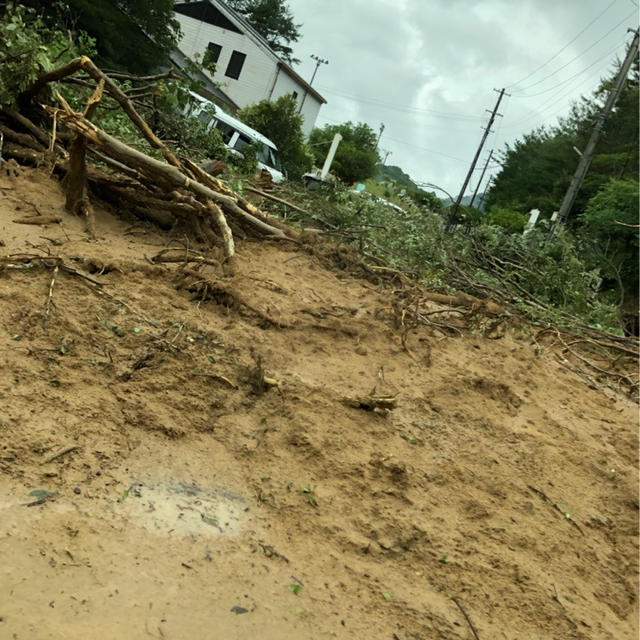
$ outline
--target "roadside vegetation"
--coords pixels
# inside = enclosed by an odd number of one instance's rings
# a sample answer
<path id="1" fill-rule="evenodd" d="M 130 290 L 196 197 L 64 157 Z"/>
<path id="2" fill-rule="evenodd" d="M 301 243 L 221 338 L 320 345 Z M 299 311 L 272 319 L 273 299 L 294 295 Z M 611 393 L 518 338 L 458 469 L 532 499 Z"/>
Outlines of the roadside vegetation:
<path id="1" fill-rule="evenodd" d="M 288 96 L 246 107 L 237 116 L 276 142 L 289 178 L 288 185 L 279 189 L 280 198 L 289 200 L 298 210 L 265 199 L 261 206 L 303 227 L 313 227 L 342 244 L 353 245 L 369 263 L 408 273 L 435 288 L 462 290 L 481 298 L 492 298 L 538 321 L 576 327 L 589 326 L 613 333 L 637 333 L 638 283 L 638 68 L 636 64 L 605 133 L 601 147 L 567 227 L 550 237 L 550 214 L 558 208 L 578 159 L 572 147 L 583 148 L 595 114 L 606 94 L 610 79 L 590 98 L 584 98 L 556 128 L 534 131 L 503 152 L 503 167 L 487 197 L 486 211 L 461 207 L 453 232 L 446 227 L 452 213 L 435 194 L 415 187 L 379 164 L 375 133 L 367 124 L 349 122 L 315 129 L 307 142 L 302 134 L 300 116 L 295 113 L 295 101 Z M 102 44 L 113 24 L 76 21 L 81 0 L 48 4 L 8 2 L 0 24 L 0 120 L 23 134 L 15 113 L 21 111 L 45 128 L 52 126 L 47 117 L 25 101 L 24 93 L 41 74 L 83 53 L 120 66 L 111 76 L 157 135 L 175 152 L 195 162 L 211 159 L 222 161 L 223 178 L 241 191 L 255 168 L 249 159 L 242 166 L 233 166 L 218 132 L 185 115 L 189 107 L 189 90 L 198 89 L 186 74 L 166 73 L 150 67 L 140 59 L 128 66 L 125 58 L 118 60 Z M 158 34 L 153 43 L 166 54 L 178 35 L 165 1 L 129 4 L 126 10 L 116 0 L 103 3 L 102 11 L 114 11 L 126 22 L 131 46 L 148 39 L 144 32 Z M 95 117 L 95 124 L 136 148 L 160 157 L 111 98 L 106 96 Z M 299 180 L 313 165 L 320 166 L 335 132 L 344 136 L 334 163 L 335 184 L 312 194 L 302 189 Z M 51 85 L 76 109 L 82 109 L 93 88 L 81 79 L 69 78 Z M 543 214 L 535 229 L 524 232 L 530 208 L 539 208 Z M 353 193 L 352 184 L 366 180 L 369 193 Z M 143 82 L 136 77 L 143 68 L 156 74 Z M 247 15 L 259 16 L 258 7 L 244 2 Z M 295 33 L 281 39 L 283 46 L 297 38 L 299 24 Z M 88 30 L 68 30 L 70 23 Z M 5 144 L 4 155 L 10 157 L 10 145 Z M 393 202 L 400 209 L 391 207 L 379 198 Z"/>

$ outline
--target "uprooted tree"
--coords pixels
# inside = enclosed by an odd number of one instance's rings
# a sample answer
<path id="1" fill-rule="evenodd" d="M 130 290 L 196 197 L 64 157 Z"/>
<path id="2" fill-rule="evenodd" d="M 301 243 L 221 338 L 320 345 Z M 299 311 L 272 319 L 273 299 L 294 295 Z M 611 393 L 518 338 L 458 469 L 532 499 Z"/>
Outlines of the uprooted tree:
<path id="1" fill-rule="evenodd" d="M 7 142 L 4 147 L 4 155 L 38 163 L 50 162 L 64 174 L 63 183 L 69 212 L 86 216 L 88 233 L 93 234 L 93 215 L 89 195 L 90 187 L 108 201 L 128 204 L 133 212 L 166 228 L 182 223 L 201 239 L 222 248 L 226 265 L 232 265 L 234 253 L 233 229 L 244 236 L 293 236 L 295 232 L 264 213 L 186 157 L 179 157 L 156 135 L 134 106 L 134 100 L 108 75 L 101 70 L 86 56 L 80 56 L 57 68 L 42 74 L 19 95 L 19 104 L 39 104 L 50 117 L 51 133 L 16 110 L 5 108 L 2 115 L 26 132 L 17 131 L 6 125 L 1 126 Z M 142 152 L 114 137 L 91 121 L 106 93 L 127 115 L 151 148 L 159 153 L 163 159 Z M 84 84 L 94 87 L 83 112 L 74 110 L 59 92 L 55 90 L 56 104 L 42 104 L 42 99 L 49 85 L 80 75 Z M 110 173 L 87 165 L 87 153 L 91 153 L 101 163 L 110 168 Z"/>

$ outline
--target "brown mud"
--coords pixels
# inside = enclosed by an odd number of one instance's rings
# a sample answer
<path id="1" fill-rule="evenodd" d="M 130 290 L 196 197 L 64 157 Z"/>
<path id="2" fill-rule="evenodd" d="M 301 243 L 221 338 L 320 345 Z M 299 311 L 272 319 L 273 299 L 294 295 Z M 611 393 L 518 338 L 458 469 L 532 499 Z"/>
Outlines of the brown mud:
<path id="1" fill-rule="evenodd" d="M 62 190 L 44 172 L 26 169 L 0 179 L 0 255 L 25 254 L 0 266 L 0 638 L 25 640 L 105 638 L 232 638 L 541 639 L 629 640 L 638 636 L 638 476 L 637 405 L 611 387 L 592 388 L 558 361 L 553 348 L 535 343 L 533 327 L 505 325 L 498 333 L 477 327 L 456 335 L 432 326 L 412 327 L 403 338 L 394 323 L 391 290 L 326 266 L 297 243 L 240 242 L 234 276 L 225 276 L 213 263 L 185 278 L 180 263 L 149 263 L 169 243 L 186 252 L 186 241 L 95 207 L 96 242 L 86 238 L 83 220 L 65 214 Z M 13 222 L 36 214 L 62 220 L 41 225 Z"/>

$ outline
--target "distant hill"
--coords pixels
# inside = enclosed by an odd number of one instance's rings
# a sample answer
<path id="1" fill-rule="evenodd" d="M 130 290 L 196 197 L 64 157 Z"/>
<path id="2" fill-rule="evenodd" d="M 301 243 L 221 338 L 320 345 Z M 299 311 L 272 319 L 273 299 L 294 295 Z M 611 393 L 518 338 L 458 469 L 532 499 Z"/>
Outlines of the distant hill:
<path id="1" fill-rule="evenodd" d="M 376 168 L 377 171 L 374 179 L 378 181 L 391 180 L 396 182 L 404 186 L 410 190 L 419 190 L 419 187 L 411 180 L 410 176 L 403 171 L 400 167 L 391 165 L 378 165 Z"/>

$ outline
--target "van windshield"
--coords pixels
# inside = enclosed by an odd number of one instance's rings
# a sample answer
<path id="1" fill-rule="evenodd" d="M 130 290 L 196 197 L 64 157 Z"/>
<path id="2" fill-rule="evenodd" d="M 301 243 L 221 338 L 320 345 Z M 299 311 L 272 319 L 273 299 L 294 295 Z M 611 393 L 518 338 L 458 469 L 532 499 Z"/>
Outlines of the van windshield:
<path id="1" fill-rule="evenodd" d="M 248 146 L 257 146 L 256 153 L 257 160 L 263 164 L 276 170 L 281 172 L 281 164 L 277 152 L 266 144 L 251 140 L 250 138 L 242 134 L 240 134 L 234 145 L 234 149 L 242 153 Z"/>
<path id="2" fill-rule="evenodd" d="M 259 161 L 268 166 L 281 172 L 281 164 L 277 152 L 265 144 L 262 144 L 257 155 Z"/>

